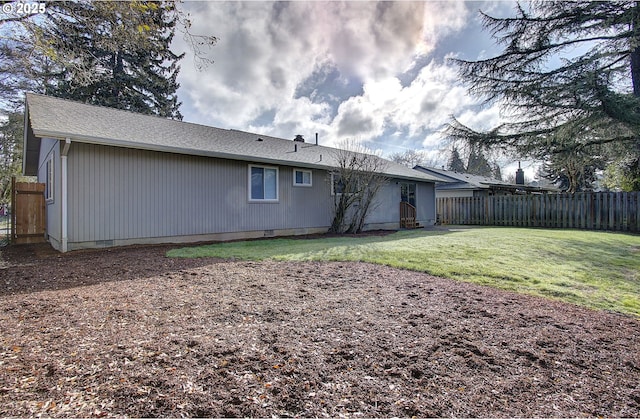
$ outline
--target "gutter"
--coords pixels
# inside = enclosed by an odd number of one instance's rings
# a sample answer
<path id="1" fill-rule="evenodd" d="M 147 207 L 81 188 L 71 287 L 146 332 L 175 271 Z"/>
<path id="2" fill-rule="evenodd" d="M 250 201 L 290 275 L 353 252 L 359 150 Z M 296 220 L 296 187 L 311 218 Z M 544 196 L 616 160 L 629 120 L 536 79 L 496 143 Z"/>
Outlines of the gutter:
<path id="1" fill-rule="evenodd" d="M 125 140 L 120 140 L 88 136 L 80 136 L 74 135 L 74 141 L 83 143 L 143 150 L 169 153 L 193 156 L 210 157 L 224 159 L 294 167 L 326 170 L 333 170 L 335 167 L 322 159 L 322 154 L 309 156 L 314 160 L 292 160 L 280 159 L 267 156 L 246 155 L 229 152 L 178 147 L 167 145 L 143 143 Z M 437 182 L 437 179 L 430 175 L 421 171 L 407 168 L 407 170 L 416 172 L 415 174 L 386 172 L 382 174 L 388 177 L 412 181 L 431 182 Z M 44 138 L 52 138 L 62 140 L 69 134 L 59 132 L 46 130 L 34 129 L 34 133 L 37 137 Z M 323 149 L 330 153 L 333 149 L 324 147 Z M 323 146 L 313 146 L 314 150 Z M 303 154 L 301 149 L 298 154 Z"/>

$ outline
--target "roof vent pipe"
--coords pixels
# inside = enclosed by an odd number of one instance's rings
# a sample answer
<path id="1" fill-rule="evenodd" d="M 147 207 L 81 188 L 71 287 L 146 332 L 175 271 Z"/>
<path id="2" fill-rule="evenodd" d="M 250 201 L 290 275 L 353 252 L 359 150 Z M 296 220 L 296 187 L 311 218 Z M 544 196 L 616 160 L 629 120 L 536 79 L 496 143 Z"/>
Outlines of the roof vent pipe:
<path id="1" fill-rule="evenodd" d="M 297 134 L 293 141 L 296 142 L 300 142 L 304 143 L 305 141 L 302 135 L 298 134 L 298 136 Z"/>
<path id="2" fill-rule="evenodd" d="M 297 152 L 298 150 L 298 145 L 296 144 L 294 144 L 294 152 Z"/>
<path id="3" fill-rule="evenodd" d="M 318 143 L 318 134 L 316 131 L 315 136 L 315 144 L 317 147 Z"/>

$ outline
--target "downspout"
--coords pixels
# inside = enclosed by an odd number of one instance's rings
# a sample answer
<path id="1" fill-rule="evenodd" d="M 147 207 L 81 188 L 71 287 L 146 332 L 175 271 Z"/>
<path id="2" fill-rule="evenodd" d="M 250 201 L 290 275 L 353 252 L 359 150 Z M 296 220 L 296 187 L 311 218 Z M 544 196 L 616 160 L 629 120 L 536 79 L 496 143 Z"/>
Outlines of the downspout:
<path id="1" fill-rule="evenodd" d="M 61 234 L 62 238 L 61 249 L 63 253 L 68 251 L 68 194 L 67 189 L 67 157 L 71 143 L 71 138 L 66 138 L 63 144 L 61 152 L 61 225 Z"/>
<path id="2" fill-rule="evenodd" d="M 22 164 L 22 175 L 25 175 L 27 158 L 26 159 L 27 151 L 28 130 L 29 120 L 29 114 L 28 103 L 26 99 L 26 94 L 25 97 L 24 119 L 23 140 Z M 13 214 L 13 209 L 12 212 Z"/>

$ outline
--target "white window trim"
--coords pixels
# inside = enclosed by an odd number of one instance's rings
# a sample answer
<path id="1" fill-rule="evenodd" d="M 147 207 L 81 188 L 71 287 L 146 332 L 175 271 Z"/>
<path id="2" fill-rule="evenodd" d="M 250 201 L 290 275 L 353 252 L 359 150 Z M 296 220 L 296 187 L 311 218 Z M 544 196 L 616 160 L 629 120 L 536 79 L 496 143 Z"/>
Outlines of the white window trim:
<path id="1" fill-rule="evenodd" d="M 248 174 L 247 184 L 248 186 L 248 201 L 251 203 L 279 203 L 279 171 L 278 167 L 272 166 L 257 165 L 253 164 L 249 164 L 247 172 Z M 252 188 L 251 169 L 255 167 L 255 168 L 270 169 L 275 169 L 276 175 L 275 174 L 276 182 L 276 199 L 255 199 L 251 197 Z"/>
<path id="2" fill-rule="evenodd" d="M 54 178 L 55 174 L 53 153 L 52 152 L 46 160 L 45 169 L 45 180 L 46 184 L 45 188 L 47 195 L 45 198 L 47 203 L 52 203 L 54 200 Z"/>
<path id="3" fill-rule="evenodd" d="M 293 171 L 293 186 L 298 187 L 312 187 L 313 183 L 313 174 L 312 170 L 308 169 L 302 169 L 294 168 Z M 296 172 L 310 173 L 309 174 L 309 178 L 310 182 L 308 184 L 302 183 L 296 183 Z"/>
<path id="4" fill-rule="evenodd" d="M 339 195 L 337 196 L 344 194 L 342 193 L 336 193 L 335 190 L 334 185 L 335 187 L 335 180 L 334 180 L 336 175 L 335 173 L 331 173 L 331 195 L 334 196 Z M 349 195 L 353 194 L 353 191 L 352 193 L 348 193 Z"/>

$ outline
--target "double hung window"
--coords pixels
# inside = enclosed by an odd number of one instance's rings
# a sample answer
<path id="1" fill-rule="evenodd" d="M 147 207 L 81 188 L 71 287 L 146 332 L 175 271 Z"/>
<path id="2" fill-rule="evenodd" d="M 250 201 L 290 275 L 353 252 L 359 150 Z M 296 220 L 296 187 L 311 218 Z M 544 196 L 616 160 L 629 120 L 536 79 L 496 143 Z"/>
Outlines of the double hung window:
<path id="1" fill-rule="evenodd" d="M 249 165 L 249 201 L 278 202 L 278 168 L 274 167 L 260 166 Z"/>

